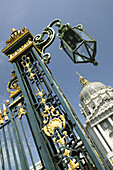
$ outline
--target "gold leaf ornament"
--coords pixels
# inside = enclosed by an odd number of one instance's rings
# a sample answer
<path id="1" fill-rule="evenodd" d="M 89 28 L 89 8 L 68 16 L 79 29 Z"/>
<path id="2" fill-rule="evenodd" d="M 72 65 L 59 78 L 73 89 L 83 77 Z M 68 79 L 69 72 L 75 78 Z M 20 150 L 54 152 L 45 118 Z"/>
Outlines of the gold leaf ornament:
<path id="1" fill-rule="evenodd" d="M 24 112 L 27 110 L 25 108 L 24 110 L 21 106 L 19 109 L 19 114 L 18 112 L 19 118 L 20 120 L 22 116 L 23 115 L 28 113 Z"/>
<path id="2" fill-rule="evenodd" d="M 68 157 L 69 157 L 71 151 L 65 148 L 64 154 L 62 154 Z"/>
<path id="3" fill-rule="evenodd" d="M 61 115 L 59 116 L 63 123 L 63 128 L 65 128 L 66 124 L 66 120 L 64 115 Z"/>
<path id="4" fill-rule="evenodd" d="M 1 109 L 0 110 L 0 124 L 3 124 L 4 122 L 2 116 L 1 118 L 2 114 Z"/>
<path id="5" fill-rule="evenodd" d="M 9 120 L 8 115 L 6 112 L 7 112 L 7 109 L 4 103 L 3 105 L 3 109 L 5 120 L 5 121 Z"/>
<path id="6" fill-rule="evenodd" d="M 48 130 L 47 126 L 44 126 L 42 129 L 45 133 L 47 136 L 51 137 L 51 136 Z"/>
<path id="7" fill-rule="evenodd" d="M 48 129 L 50 133 L 54 134 L 54 130 L 56 127 L 60 127 L 58 128 L 62 129 L 62 123 L 60 119 L 56 118 L 55 118 L 51 120 L 48 125 Z"/>
<path id="8" fill-rule="evenodd" d="M 38 96 L 42 97 L 43 95 L 43 90 L 40 91 L 38 87 L 37 86 L 38 92 L 39 93 L 35 95 Z"/>
<path id="9" fill-rule="evenodd" d="M 43 118 L 46 118 L 46 120 L 43 120 L 43 122 L 45 125 L 48 121 L 49 120 L 48 115 L 44 114 L 43 113 Z"/>
<path id="10" fill-rule="evenodd" d="M 77 168 L 78 166 L 79 168 L 79 163 L 74 164 L 76 163 L 70 159 L 70 166 L 71 168 L 67 170 L 76 170 Z"/>
<path id="11" fill-rule="evenodd" d="M 45 106 L 45 110 L 47 113 L 50 109 L 46 104 Z"/>

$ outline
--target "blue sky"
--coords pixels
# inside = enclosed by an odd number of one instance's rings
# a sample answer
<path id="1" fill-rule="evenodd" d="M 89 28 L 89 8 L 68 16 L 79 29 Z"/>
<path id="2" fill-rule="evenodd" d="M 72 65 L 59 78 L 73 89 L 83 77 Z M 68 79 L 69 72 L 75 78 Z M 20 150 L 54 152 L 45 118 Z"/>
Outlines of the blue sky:
<path id="1" fill-rule="evenodd" d="M 29 29 L 34 36 L 42 32 L 43 28 L 44 28 L 53 20 L 57 18 L 61 19 L 63 25 L 69 22 L 73 26 L 80 24 L 84 25 L 84 30 L 92 36 L 97 42 L 97 52 L 96 59 L 99 64 L 97 68 L 91 64 L 79 64 L 75 65 L 65 53 L 65 52 L 59 50 L 60 41 L 56 38 L 53 44 L 45 51 L 51 53 L 52 57 L 49 67 L 51 70 L 56 80 L 68 99 L 70 103 L 80 119 L 84 124 L 84 120 L 80 113 L 79 102 L 80 104 L 79 96 L 81 89 L 78 77 L 76 74 L 76 70 L 83 76 L 90 81 L 99 81 L 107 85 L 113 86 L 113 77 L 112 73 L 113 69 L 112 65 L 113 61 L 112 47 L 113 31 L 113 1 L 111 0 L 75 0 L 28 0 L 21 0 L 17 1 L 11 0 L 1 0 L 0 9 L 0 21 L 1 25 L 0 30 L 0 50 L 6 46 L 5 41 L 9 38 L 12 28 L 21 29 L 24 25 Z M 9 95 L 7 91 L 7 82 L 10 81 L 10 74 L 13 69 L 12 65 L 8 62 L 8 58 L 1 52 L 0 53 L 0 104 L 5 102 L 8 98 Z"/>

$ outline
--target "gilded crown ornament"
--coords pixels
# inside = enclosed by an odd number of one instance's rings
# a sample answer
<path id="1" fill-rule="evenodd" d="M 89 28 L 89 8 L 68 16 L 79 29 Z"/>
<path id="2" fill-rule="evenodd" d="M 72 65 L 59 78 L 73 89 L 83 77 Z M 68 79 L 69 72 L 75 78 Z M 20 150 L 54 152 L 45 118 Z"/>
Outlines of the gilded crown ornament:
<path id="1" fill-rule="evenodd" d="M 20 30 L 16 30 L 15 28 L 12 28 L 12 32 L 9 39 L 6 41 L 7 46 L 8 45 L 12 43 L 14 41 L 24 33 L 28 30 L 26 29 L 28 28 L 24 27 Z"/>

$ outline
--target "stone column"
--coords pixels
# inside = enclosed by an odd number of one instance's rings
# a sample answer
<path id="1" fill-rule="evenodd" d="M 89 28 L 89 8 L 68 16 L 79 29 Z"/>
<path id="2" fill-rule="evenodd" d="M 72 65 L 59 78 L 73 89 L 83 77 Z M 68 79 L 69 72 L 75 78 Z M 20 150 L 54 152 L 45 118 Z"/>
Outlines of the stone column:
<path id="1" fill-rule="evenodd" d="M 108 116 L 108 120 L 112 127 L 113 127 L 113 120 L 109 117 Z"/>
<path id="2" fill-rule="evenodd" d="M 107 153 L 111 151 L 110 150 L 108 146 L 105 141 L 96 127 L 93 127 L 93 129 L 95 133 L 99 139 L 105 149 Z"/>
<path id="3" fill-rule="evenodd" d="M 108 136 L 105 135 L 107 135 L 103 129 L 100 125 L 101 124 L 97 124 L 97 126 L 99 130 L 102 135 L 102 136 L 112 151 L 112 146 L 109 140 Z"/>

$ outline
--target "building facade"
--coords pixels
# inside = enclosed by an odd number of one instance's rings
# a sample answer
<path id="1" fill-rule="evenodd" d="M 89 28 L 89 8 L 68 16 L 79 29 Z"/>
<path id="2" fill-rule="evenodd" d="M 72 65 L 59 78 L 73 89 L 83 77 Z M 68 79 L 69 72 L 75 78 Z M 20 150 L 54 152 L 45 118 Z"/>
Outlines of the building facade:
<path id="1" fill-rule="evenodd" d="M 80 82 L 82 86 L 82 89 L 80 93 L 80 98 L 81 106 L 80 104 L 81 110 L 81 112 L 84 116 L 86 120 L 85 125 L 85 126 L 89 134 L 94 142 L 95 143 L 104 159 L 110 168 L 111 170 L 113 167 L 113 89 L 110 87 L 108 87 L 103 84 L 99 82 L 90 82 L 78 74 L 79 76 Z"/>

